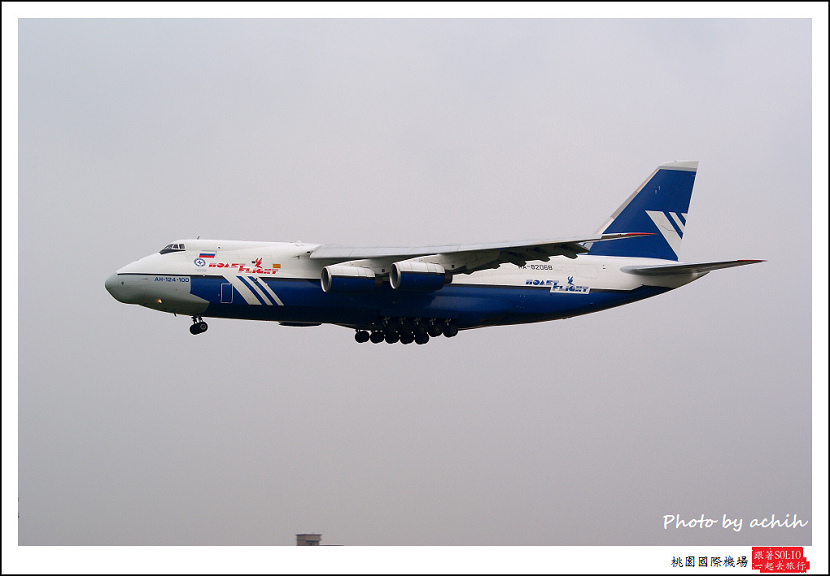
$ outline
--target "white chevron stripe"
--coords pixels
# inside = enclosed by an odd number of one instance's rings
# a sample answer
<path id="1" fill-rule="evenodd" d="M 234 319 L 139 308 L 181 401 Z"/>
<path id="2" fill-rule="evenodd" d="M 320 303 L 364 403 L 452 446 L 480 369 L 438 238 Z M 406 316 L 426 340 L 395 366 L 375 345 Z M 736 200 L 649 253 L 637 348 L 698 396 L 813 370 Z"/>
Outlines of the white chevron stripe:
<path id="1" fill-rule="evenodd" d="M 263 280 L 262 282 L 258 284 L 262 289 L 268 293 L 279 306 L 284 306 L 283 302 L 280 299 L 268 285 L 266 281 Z"/>
<path id="2" fill-rule="evenodd" d="M 241 295 L 249 305 L 259 305 L 263 304 L 259 300 L 244 283 L 244 282 L 235 276 L 226 276 L 226 278 Z"/>
<path id="3" fill-rule="evenodd" d="M 646 213 L 653 221 L 677 257 L 681 241 L 681 238 L 678 233 L 672 225 L 665 213 L 658 211 L 651 211 L 647 210 Z"/>
<path id="4" fill-rule="evenodd" d="M 264 293 L 261 286 L 255 277 L 249 276 L 246 279 L 256 293 L 260 296 L 267 306 L 273 305 L 271 301 Z"/>
<path id="5" fill-rule="evenodd" d="M 670 214 L 672 218 L 675 222 L 680 231 L 681 235 L 685 233 L 685 229 L 684 231 L 685 226 L 683 222 L 676 213 L 672 212 Z M 684 214 L 684 218 L 685 220 L 685 216 Z"/>

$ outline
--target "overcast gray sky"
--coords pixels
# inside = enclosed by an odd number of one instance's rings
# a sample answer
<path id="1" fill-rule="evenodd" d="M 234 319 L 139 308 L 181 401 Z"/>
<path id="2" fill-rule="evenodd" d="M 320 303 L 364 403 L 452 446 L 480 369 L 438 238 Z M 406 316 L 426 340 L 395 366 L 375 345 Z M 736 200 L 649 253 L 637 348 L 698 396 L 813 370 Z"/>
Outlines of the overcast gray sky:
<path id="1" fill-rule="evenodd" d="M 324 543 L 350 545 L 674 545 L 810 545 L 813 539 L 811 349 L 812 56 L 810 20 L 469 20 L 349 19 L 129 20 L 23 19 L 18 25 L 18 507 L 20 545 L 293 545 L 296 532 L 322 532 Z M 700 160 L 680 260 L 766 259 L 763 265 L 720 271 L 671 293 L 609 311 L 557 322 L 469 331 L 422 346 L 357 345 L 350 330 L 329 326 L 301 330 L 268 323 L 213 319 L 206 335 L 189 334 L 190 320 L 116 302 L 103 287 L 113 271 L 180 238 L 396 244 L 521 240 L 592 233 L 659 163 L 672 160 Z M 663 529 L 666 515 L 743 518 L 742 531 Z M 772 516 L 807 520 L 805 529 L 749 529 L 750 520 Z"/>

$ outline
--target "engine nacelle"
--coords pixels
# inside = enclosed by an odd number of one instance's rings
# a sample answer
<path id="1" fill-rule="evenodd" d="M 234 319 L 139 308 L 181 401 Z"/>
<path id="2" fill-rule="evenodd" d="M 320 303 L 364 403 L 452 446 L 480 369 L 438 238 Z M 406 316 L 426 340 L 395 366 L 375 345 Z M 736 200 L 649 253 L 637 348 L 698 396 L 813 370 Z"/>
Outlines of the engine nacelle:
<path id="1" fill-rule="evenodd" d="M 446 272 L 442 266 L 432 263 L 403 261 L 393 263 L 390 273 L 390 283 L 392 288 L 398 290 L 425 291 L 436 291 L 452 281 L 452 275 Z"/>
<path id="2" fill-rule="evenodd" d="M 321 273 L 321 285 L 324 292 L 329 293 L 351 293 L 368 292 L 374 289 L 379 282 L 376 278 L 373 270 L 363 267 L 344 265 L 332 265 L 324 267 Z"/>

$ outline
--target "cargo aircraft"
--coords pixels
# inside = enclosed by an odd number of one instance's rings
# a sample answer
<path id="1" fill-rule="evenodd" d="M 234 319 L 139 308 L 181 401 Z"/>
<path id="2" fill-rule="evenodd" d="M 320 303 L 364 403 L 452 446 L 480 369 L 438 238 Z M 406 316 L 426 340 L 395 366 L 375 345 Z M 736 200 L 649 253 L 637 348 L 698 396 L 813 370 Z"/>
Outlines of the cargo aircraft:
<path id="1" fill-rule="evenodd" d="M 163 249 L 121 268 L 104 282 L 107 290 L 118 301 L 192 318 L 191 333 L 196 335 L 208 330 L 204 318 L 215 317 L 275 321 L 286 326 L 313 326 L 330 323 L 354 329 L 356 342 L 423 344 L 438 336 L 453 337 L 462 329 L 556 320 L 603 310 L 658 295 L 698 279 L 713 270 L 762 262 L 758 259 L 681 264 L 678 259 L 698 162 L 671 162 L 660 165 L 592 236 L 532 241 L 401 247 L 185 239 L 167 244 Z"/>

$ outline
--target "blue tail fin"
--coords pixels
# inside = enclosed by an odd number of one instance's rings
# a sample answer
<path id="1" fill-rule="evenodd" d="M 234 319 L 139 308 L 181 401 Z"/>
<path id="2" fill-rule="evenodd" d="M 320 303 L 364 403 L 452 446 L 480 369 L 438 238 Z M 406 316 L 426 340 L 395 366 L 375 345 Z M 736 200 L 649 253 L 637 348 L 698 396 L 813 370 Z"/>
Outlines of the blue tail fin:
<path id="1" fill-rule="evenodd" d="M 650 232 L 654 235 L 615 241 L 597 242 L 592 245 L 589 254 L 596 255 L 657 258 L 677 261 L 681 241 L 683 237 L 698 161 L 688 162 L 673 162 L 660 165 L 651 175 L 614 213 L 598 232 L 602 233 L 635 232 Z"/>

